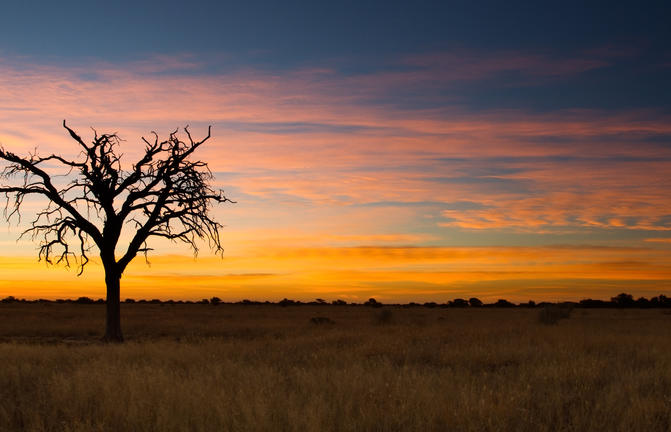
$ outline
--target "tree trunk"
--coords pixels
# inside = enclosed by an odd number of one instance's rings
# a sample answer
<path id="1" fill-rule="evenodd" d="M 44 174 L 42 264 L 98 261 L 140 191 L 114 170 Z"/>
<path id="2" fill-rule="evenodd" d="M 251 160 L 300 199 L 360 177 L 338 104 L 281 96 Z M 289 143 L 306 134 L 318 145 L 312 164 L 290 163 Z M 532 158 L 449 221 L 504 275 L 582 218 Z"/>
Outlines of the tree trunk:
<path id="1" fill-rule="evenodd" d="M 107 291 L 106 304 L 106 330 L 103 339 L 104 342 L 113 343 L 119 343 L 123 342 L 123 336 L 121 331 L 120 314 L 120 280 L 121 276 L 119 272 L 106 268 L 106 273 L 105 278 Z"/>

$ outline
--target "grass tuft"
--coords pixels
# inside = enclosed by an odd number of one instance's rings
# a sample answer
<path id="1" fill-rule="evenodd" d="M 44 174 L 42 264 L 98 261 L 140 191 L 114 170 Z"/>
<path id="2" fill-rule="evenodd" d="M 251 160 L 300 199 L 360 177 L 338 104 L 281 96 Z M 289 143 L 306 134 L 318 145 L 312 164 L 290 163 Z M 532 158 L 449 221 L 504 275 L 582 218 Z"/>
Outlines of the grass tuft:
<path id="1" fill-rule="evenodd" d="M 393 315 L 392 311 L 389 309 L 385 308 L 378 312 L 375 316 L 375 322 L 378 324 L 382 325 L 391 324 L 393 321 L 394 316 Z"/>
<path id="2" fill-rule="evenodd" d="M 539 311 L 538 318 L 540 323 L 547 325 L 554 325 L 558 324 L 560 320 L 569 318 L 572 312 L 572 308 L 564 306 L 558 305 L 548 305 L 550 306 L 545 306 Z"/>

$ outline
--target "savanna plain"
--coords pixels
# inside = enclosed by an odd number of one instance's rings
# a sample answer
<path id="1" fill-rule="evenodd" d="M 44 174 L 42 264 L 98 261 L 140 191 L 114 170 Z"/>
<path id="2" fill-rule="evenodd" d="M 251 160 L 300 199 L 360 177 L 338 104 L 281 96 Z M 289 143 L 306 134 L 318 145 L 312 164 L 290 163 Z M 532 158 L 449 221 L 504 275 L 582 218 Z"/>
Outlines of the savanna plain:
<path id="1" fill-rule="evenodd" d="M 539 320 L 539 308 L 414 308 L 320 305 L 281 307 L 277 305 L 122 304 L 122 316 L 126 342 L 115 346 L 98 342 L 104 325 L 104 304 L 0 303 L 0 431 L 15 431 L 497 431 L 671 431 L 671 315 L 660 309 L 574 309 L 569 317 L 550 325 Z"/>

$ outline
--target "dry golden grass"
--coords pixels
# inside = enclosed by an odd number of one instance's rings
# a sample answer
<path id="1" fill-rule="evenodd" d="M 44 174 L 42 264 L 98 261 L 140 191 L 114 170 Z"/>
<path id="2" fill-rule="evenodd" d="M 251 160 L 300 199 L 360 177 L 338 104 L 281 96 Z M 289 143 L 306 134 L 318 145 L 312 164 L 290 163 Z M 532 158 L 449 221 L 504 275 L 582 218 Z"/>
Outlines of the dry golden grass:
<path id="1" fill-rule="evenodd" d="M 127 344 L 113 347 L 96 343 L 104 318 L 102 305 L 1 304 L 0 313 L 0 431 L 202 431 L 237 430 L 282 431 L 421 431 L 442 430 L 469 431 L 671 431 L 671 317 L 658 310 L 575 310 L 571 316 L 550 327 L 538 322 L 538 310 L 514 309 L 391 309 L 390 316 L 380 317 L 381 309 L 345 306 L 304 306 L 298 307 L 219 305 L 122 305 Z M 313 325 L 310 317 L 329 317 L 335 324 Z"/>

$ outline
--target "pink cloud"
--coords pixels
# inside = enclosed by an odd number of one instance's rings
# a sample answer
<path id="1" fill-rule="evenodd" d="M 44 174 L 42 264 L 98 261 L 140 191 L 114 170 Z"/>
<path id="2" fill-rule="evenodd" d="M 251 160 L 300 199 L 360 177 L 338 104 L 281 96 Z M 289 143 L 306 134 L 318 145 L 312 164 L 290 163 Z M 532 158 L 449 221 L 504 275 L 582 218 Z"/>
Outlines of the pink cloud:
<path id="1" fill-rule="evenodd" d="M 40 151 L 76 151 L 59 126 L 63 117 L 84 134 L 90 124 L 101 130 L 118 131 L 127 141 L 124 150 L 130 158 L 140 150 L 138 138 L 153 129 L 162 134 L 191 122 L 193 133 L 203 133 L 207 124 L 215 124 L 215 138 L 201 153 L 215 172 L 235 172 L 234 176 L 221 176 L 222 186 L 235 188 L 254 198 L 289 206 L 300 200 L 322 206 L 347 206 L 380 202 L 438 202 L 473 201 L 479 208 L 450 210 L 446 204 L 436 224 L 469 229 L 539 229 L 552 226 L 611 227 L 646 229 L 667 229 L 658 222 L 671 213 L 665 194 L 670 185 L 671 151 L 646 138 L 671 134 L 669 118 L 644 112 L 609 113 L 582 109 L 540 114 L 512 110 L 468 113 L 447 107 L 436 109 L 406 109 L 367 102 L 370 96 L 382 95 L 400 85 L 438 79 L 445 81 L 477 79 L 504 71 L 519 70 L 538 77 L 566 76 L 601 66 L 608 60 L 584 58 L 560 60 L 504 52 L 485 59 L 473 55 L 435 54 L 407 59 L 407 63 L 420 69 L 347 77 L 328 69 L 307 69 L 273 73 L 251 70 L 214 74 L 188 74 L 200 67 L 192 58 L 157 58 L 121 66 L 106 64 L 60 68 L 56 66 L 0 63 L 3 104 L 0 110 L 0 142 L 8 148 L 27 150 L 39 146 Z M 361 221 L 372 214 L 370 207 L 347 211 L 350 218 Z M 418 215 L 406 209 L 406 218 Z"/>

